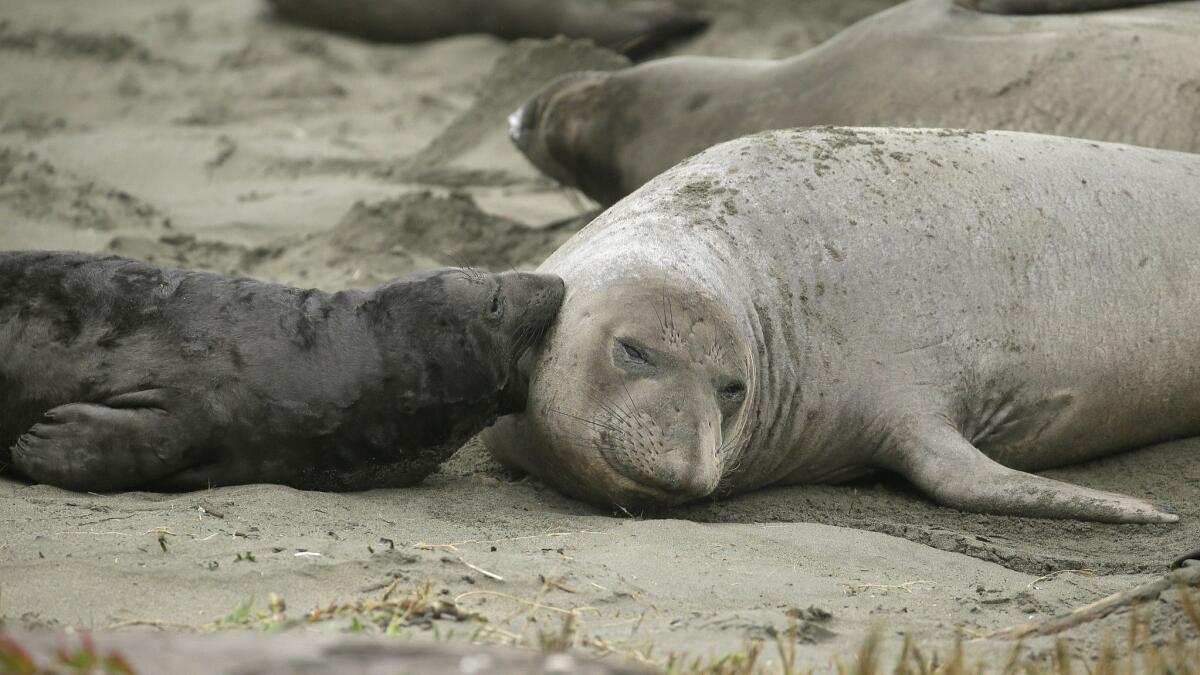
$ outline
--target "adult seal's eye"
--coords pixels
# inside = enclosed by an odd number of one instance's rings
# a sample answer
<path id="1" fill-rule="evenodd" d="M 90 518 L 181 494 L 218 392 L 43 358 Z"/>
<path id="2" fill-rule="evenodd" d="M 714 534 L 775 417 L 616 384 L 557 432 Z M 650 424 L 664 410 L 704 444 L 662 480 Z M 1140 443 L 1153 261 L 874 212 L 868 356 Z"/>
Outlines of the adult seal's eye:
<path id="1" fill-rule="evenodd" d="M 622 343 L 622 346 L 627 356 L 634 360 L 642 362 L 648 362 L 648 360 L 644 353 L 635 347 L 626 343 Z"/>
<path id="2" fill-rule="evenodd" d="M 499 288 L 492 296 L 489 310 L 489 314 L 493 316 L 497 316 L 501 313 L 502 307 Z"/>
<path id="3" fill-rule="evenodd" d="M 622 349 L 626 357 L 637 363 L 649 365 L 649 360 L 647 356 L 643 351 L 632 345 L 623 341 L 618 341 L 619 345 Z"/>
<path id="4" fill-rule="evenodd" d="M 720 396 L 725 400 L 731 402 L 740 402 L 744 400 L 745 396 L 745 386 L 741 383 L 733 383 L 721 388 L 719 391 Z"/>

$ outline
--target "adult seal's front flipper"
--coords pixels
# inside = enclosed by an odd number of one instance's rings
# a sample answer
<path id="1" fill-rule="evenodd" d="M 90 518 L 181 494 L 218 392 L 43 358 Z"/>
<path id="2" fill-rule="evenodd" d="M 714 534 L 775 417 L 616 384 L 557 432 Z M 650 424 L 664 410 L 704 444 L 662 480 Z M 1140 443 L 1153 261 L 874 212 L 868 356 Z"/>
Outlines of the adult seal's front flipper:
<path id="1" fill-rule="evenodd" d="M 119 491 L 159 479 L 189 466 L 193 459 L 191 449 L 195 441 L 173 413 L 161 407 L 166 397 L 162 390 L 148 390 L 114 397 L 102 403 L 70 403 L 47 410 L 42 422 L 36 424 L 18 439 L 12 450 L 13 462 L 17 469 L 33 480 L 77 491 Z"/>
<path id="2" fill-rule="evenodd" d="M 929 418 L 896 422 L 890 445 L 883 448 L 878 459 L 881 464 L 903 475 L 940 504 L 973 512 L 1043 518 L 1074 519 L 1113 523 L 1168 523 L 1178 521 L 1179 517 L 1164 506 L 1128 496 L 1083 487 L 1008 468 L 986 456 L 942 418 Z"/>

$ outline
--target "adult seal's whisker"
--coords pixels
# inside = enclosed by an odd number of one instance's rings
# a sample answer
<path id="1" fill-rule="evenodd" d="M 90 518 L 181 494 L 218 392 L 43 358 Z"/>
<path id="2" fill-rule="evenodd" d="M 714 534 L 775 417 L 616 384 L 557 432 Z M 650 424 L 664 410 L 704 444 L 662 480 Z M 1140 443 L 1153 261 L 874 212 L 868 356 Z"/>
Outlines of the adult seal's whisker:
<path id="1" fill-rule="evenodd" d="M 628 411 L 622 408 L 618 402 L 612 398 L 602 396 L 603 392 L 593 384 L 575 376 L 569 375 L 565 376 L 591 390 L 583 393 L 597 405 L 613 416 L 623 420 L 636 415 L 636 408 Z"/>
<path id="2" fill-rule="evenodd" d="M 549 409 L 549 411 L 580 422 L 589 426 L 617 433 L 624 433 L 619 428 L 594 421 L 594 420 L 579 416 L 561 410 L 553 409 Z"/>

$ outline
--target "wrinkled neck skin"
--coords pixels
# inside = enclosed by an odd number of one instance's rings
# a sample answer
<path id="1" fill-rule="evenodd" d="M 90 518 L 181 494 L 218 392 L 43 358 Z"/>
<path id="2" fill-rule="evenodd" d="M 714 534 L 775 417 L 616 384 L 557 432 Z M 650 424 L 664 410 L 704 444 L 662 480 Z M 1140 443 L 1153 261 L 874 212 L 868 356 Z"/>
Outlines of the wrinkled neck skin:
<path id="1" fill-rule="evenodd" d="M 543 342 L 531 380 L 527 413 L 504 418 L 485 437 L 497 459 L 535 474 L 565 493 L 601 505 L 666 505 L 749 490 L 774 482 L 809 464 L 821 464 L 830 449 L 824 446 L 835 421 L 817 419 L 816 405 L 828 400 L 797 386 L 819 356 L 794 347 L 809 342 L 780 308 L 789 307 L 778 284 L 767 283 L 720 224 L 720 213 L 681 215 L 689 209 L 668 209 L 636 196 L 624 202 L 616 218 L 611 211 L 600 217 L 550 257 L 539 270 L 563 276 L 568 291 L 557 322 Z M 605 364 L 588 355 L 605 354 L 605 349 L 582 350 L 581 341 L 607 339 L 608 326 L 640 322 L 659 323 L 659 310 L 648 306 L 642 314 L 622 308 L 604 309 L 622 301 L 622 288 L 660 288 L 667 303 L 702 324 L 718 324 L 728 331 L 728 355 L 744 365 L 746 390 L 743 407 L 725 426 L 719 452 L 720 482 L 707 494 L 656 493 L 649 499 L 602 456 L 579 409 L 591 406 L 645 408 L 648 402 L 622 396 L 600 403 L 595 394 L 593 369 Z M 721 210 L 720 200 L 707 200 L 704 209 Z M 809 426 L 819 435 L 805 433 Z"/>

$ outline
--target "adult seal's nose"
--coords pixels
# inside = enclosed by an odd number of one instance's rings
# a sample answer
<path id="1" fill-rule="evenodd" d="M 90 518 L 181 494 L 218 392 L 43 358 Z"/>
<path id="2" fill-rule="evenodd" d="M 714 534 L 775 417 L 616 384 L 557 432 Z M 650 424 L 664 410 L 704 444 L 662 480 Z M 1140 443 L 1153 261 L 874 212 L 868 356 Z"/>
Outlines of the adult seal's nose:
<path id="1" fill-rule="evenodd" d="M 667 492 L 683 501 L 689 501 L 707 496 L 715 490 L 720 477 L 707 469 L 705 465 L 679 453 L 662 459 L 660 465 L 655 468 L 650 485 Z"/>
<path id="2" fill-rule="evenodd" d="M 689 502 L 709 495 L 718 487 L 721 476 L 721 465 L 717 457 L 717 449 L 721 444 L 720 432 L 717 427 L 705 421 L 705 417 L 716 417 L 716 411 L 712 410 L 693 418 L 679 419 L 662 433 L 662 438 L 680 440 L 655 453 L 651 463 L 637 457 L 630 458 L 626 475 L 641 484 L 670 495 L 669 501 L 673 503 Z"/>

